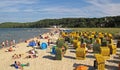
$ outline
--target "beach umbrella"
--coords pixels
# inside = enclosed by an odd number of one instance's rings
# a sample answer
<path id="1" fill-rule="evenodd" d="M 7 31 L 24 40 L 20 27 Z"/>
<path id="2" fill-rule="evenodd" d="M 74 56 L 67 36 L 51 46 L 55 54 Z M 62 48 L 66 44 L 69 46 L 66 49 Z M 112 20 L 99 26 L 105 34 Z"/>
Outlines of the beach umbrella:
<path id="1" fill-rule="evenodd" d="M 47 48 L 47 44 L 43 42 L 40 47 L 42 49 L 46 49 Z"/>
<path id="2" fill-rule="evenodd" d="M 32 47 L 36 46 L 36 45 L 35 41 L 33 41 L 29 43 L 29 46 L 33 46 Z"/>

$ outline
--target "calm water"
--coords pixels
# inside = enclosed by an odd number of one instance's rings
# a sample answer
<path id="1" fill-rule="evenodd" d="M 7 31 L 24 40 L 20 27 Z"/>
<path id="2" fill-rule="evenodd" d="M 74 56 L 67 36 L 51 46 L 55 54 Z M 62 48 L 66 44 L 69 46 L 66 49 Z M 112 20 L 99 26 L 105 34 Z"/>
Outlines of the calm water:
<path id="1" fill-rule="evenodd" d="M 19 42 L 21 39 L 23 41 L 27 39 L 33 38 L 35 36 L 39 36 L 37 35 L 42 34 L 49 31 L 49 29 L 39 28 L 0 28 L 0 43 L 6 40 L 8 40 L 9 41 L 14 39 L 15 40 L 17 41 L 15 42 Z"/>

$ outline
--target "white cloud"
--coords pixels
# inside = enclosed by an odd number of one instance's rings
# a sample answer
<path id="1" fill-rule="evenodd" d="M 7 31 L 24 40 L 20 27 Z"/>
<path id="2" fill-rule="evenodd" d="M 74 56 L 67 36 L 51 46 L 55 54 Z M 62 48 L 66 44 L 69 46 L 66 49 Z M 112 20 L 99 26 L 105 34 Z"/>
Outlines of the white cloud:
<path id="1" fill-rule="evenodd" d="M 30 4 L 32 4 L 37 2 L 37 0 L 4 0 L 0 1 L 0 8 L 5 8 L 11 6 L 15 7 L 16 5 L 23 4 L 27 4 L 25 5 Z"/>
<path id="2" fill-rule="evenodd" d="M 49 13 L 54 13 L 57 14 L 55 13 L 61 14 L 63 14 L 74 15 L 72 16 L 76 15 L 74 16 L 78 15 L 76 16 L 90 17 L 98 17 L 109 16 L 113 16 L 120 15 L 120 11 L 119 6 L 120 8 L 120 3 L 114 3 L 110 0 L 85 0 L 85 2 L 89 3 L 89 5 L 84 7 L 77 8 L 73 7 L 73 8 L 62 6 L 51 7 L 45 8 L 38 10 L 37 11 Z"/>
<path id="3" fill-rule="evenodd" d="M 110 0 L 83 0 L 87 3 L 88 3 L 90 4 L 81 7 L 81 5 L 76 6 L 78 7 L 64 6 L 66 5 L 62 6 L 58 6 L 60 5 L 53 6 L 49 4 L 48 5 L 44 5 L 37 0 L 1 0 L 0 3 L 0 16 L 2 17 L 6 16 L 6 19 L 7 21 L 9 19 L 12 20 L 12 19 L 12 18 L 10 18 L 7 19 L 8 16 L 9 18 L 13 14 L 10 13 L 11 15 L 7 15 L 3 14 L 5 15 L 2 15 L 3 12 L 8 12 L 6 13 L 11 12 L 12 12 L 16 14 L 19 13 L 19 14 L 21 13 L 25 15 L 25 16 L 20 15 L 16 15 L 13 19 L 14 20 L 15 18 L 17 19 L 19 20 L 20 18 L 22 22 L 23 17 L 27 18 L 28 17 L 32 17 L 30 18 L 37 17 L 34 19 L 39 19 L 39 17 L 44 18 L 42 17 L 47 18 L 47 17 L 49 18 L 53 17 L 52 18 L 56 17 L 54 18 L 73 17 L 96 17 L 111 16 L 120 15 L 120 3 L 114 3 Z M 31 5 L 33 5 L 34 3 L 35 7 L 33 7 Z M 1 21 L 3 19 L 0 19 L 0 20 Z M 32 7 L 28 7 L 30 6 L 31 6 Z M 38 2 L 40 3 L 37 3 Z"/>
<path id="4" fill-rule="evenodd" d="M 52 13 L 59 14 L 68 14 L 72 15 L 85 16 L 85 17 L 88 16 L 86 17 L 92 16 L 92 17 L 96 16 L 100 17 L 98 16 L 109 16 L 120 15 L 120 11 L 119 6 L 120 8 L 120 3 L 114 3 L 110 0 L 86 0 L 84 1 L 90 4 L 91 5 L 86 6 L 81 8 L 82 7 L 78 8 L 72 7 L 74 8 L 72 8 L 64 6 L 55 6 L 55 7 L 47 5 L 49 6 L 47 7 L 43 7 L 45 6 L 36 9 L 28 6 L 26 8 L 22 8 L 21 10 L 21 7 L 20 9 L 21 5 L 26 5 L 31 4 L 29 5 L 35 4 L 39 1 L 37 0 L 2 0 L 0 3 L 0 12 L 36 12 L 50 14 L 54 14 Z"/>
<path id="5" fill-rule="evenodd" d="M 82 11 L 76 8 L 71 8 L 59 7 L 49 7 L 47 8 L 42 9 L 42 11 L 50 12 L 57 13 L 72 13 L 78 12 Z"/>
<path id="6" fill-rule="evenodd" d="M 43 13 L 50 14 L 54 14 L 58 15 L 56 14 L 61 15 L 67 15 L 70 16 L 68 15 L 79 16 L 87 16 L 86 12 L 85 14 L 84 12 L 85 11 L 83 11 L 79 8 L 71 8 L 63 6 L 57 6 L 55 7 L 50 7 L 38 9 L 37 11 Z"/>
<path id="7" fill-rule="evenodd" d="M 27 5 L 25 6 L 30 5 L 37 3 L 37 0 L 3 0 L 1 1 L 0 2 L 0 12 L 19 12 L 23 11 L 19 8 L 22 7 L 24 4 L 24 6 Z"/>
<path id="8" fill-rule="evenodd" d="M 110 0 L 86 0 L 86 2 L 92 4 L 88 7 L 87 7 L 83 9 L 88 9 L 92 12 L 95 12 L 97 14 L 101 14 L 101 16 L 111 16 L 120 15 L 120 11 L 119 6 L 120 8 L 120 3 L 114 3 Z"/>

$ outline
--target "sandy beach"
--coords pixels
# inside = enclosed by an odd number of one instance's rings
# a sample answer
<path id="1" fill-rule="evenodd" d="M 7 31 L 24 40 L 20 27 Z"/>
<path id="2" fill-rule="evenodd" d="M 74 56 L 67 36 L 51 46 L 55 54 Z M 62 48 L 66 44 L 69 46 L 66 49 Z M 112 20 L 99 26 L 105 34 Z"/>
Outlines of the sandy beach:
<path id="1" fill-rule="evenodd" d="M 89 52 L 88 54 L 87 52 L 86 59 L 84 60 L 77 60 L 76 57 L 75 53 L 75 49 L 74 49 L 71 47 L 69 47 L 69 48 L 64 56 L 62 60 L 55 60 L 55 55 L 52 55 L 50 52 L 51 49 L 50 48 L 54 45 L 56 44 L 50 44 L 52 45 L 48 46 L 48 48 L 43 50 L 41 49 L 36 49 L 36 50 L 38 53 L 38 57 L 36 58 L 25 58 L 28 54 L 27 52 L 33 48 L 31 47 L 27 47 L 28 43 L 23 42 L 16 44 L 16 48 L 13 48 L 16 50 L 12 52 L 6 52 L 4 51 L 8 48 L 4 48 L 0 49 L 0 56 L 1 54 L 0 59 L 1 61 L 0 66 L 0 70 L 17 70 L 15 69 L 16 68 L 9 66 L 15 62 L 13 61 L 20 61 L 22 63 L 30 63 L 30 66 L 28 66 L 24 67 L 24 70 L 74 70 L 76 66 L 83 65 L 88 66 L 89 68 L 89 70 L 94 70 L 94 66 L 93 68 L 95 58 L 93 53 Z M 106 70 L 117 70 L 118 68 L 118 63 L 120 62 L 120 58 L 119 60 L 118 55 L 111 55 L 109 60 L 105 61 L 106 67 L 105 65 Z M 15 54 L 22 54 L 21 58 L 17 59 L 12 59 L 12 55 L 14 55 Z M 59 37 L 59 34 L 57 34 L 53 36 L 52 38 L 55 42 Z M 48 40 L 46 39 L 39 39 L 41 43 L 44 42 L 46 42 L 46 44 Z M 120 48 L 117 48 L 117 54 L 120 53 Z M 38 38 L 33 38 L 31 39 L 30 40 L 34 39 L 35 40 Z M 46 34 L 41 35 L 44 36 L 48 34 Z"/>

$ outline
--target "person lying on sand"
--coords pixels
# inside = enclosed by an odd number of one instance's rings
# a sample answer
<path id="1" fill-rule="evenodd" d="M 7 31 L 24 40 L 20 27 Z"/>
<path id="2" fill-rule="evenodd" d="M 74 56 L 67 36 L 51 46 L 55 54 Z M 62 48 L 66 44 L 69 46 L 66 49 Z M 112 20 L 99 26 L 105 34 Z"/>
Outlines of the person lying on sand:
<path id="1" fill-rule="evenodd" d="M 15 54 L 11 57 L 14 59 L 22 58 L 20 57 L 24 54 Z"/>
<path id="2" fill-rule="evenodd" d="M 27 58 L 37 58 L 38 56 L 38 54 L 31 54 L 26 57 Z"/>
<path id="3" fill-rule="evenodd" d="M 33 49 L 29 51 L 29 54 L 35 54 L 37 52 Z"/>
<path id="4" fill-rule="evenodd" d="M 12 46 L 5 51 L 6 52 L 10 52 L 15 51 L 12 47 Z"/>
<path id="5" fill-rule="evenodd" d="M 23 64 L 22 65 L 19 61 L 15 61 L 14 64 L 10 65 L 11 66 L 15 67 L 17 69 L 23 70 L 24 65 L 25 66 L 29 66 L 29 63 Z"/>
<path id="6" fill-rule="evenodd" d="M 30 54 L 34 54 L 39 53 L 35 50 L 37 49 L 32 48 L 34 49 L 29 50 L 28 53 Z"/>

